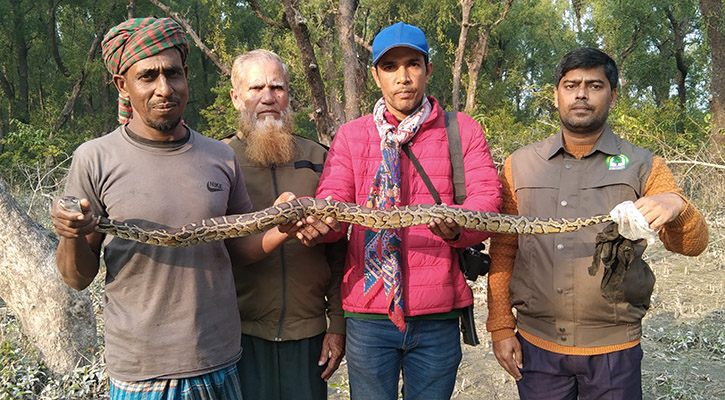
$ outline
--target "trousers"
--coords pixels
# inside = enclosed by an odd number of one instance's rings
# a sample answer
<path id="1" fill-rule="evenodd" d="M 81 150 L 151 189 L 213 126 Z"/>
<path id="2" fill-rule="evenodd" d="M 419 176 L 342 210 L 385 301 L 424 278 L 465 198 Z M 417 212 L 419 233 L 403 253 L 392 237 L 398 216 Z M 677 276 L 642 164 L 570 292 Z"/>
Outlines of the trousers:
<path id="1" fill-rule="evenodd" d="M 458 366 L 461 360 L 460 332 L 458 319 L 405 321 L 405 329 L 402 333 L 389 319 L 347 318 L 346 353 L 351 395 L 351 400 L 398 400 L 398 384 L 402 373 L 402 397 L 406 400 L 449 400 L 454 389 Z"/>

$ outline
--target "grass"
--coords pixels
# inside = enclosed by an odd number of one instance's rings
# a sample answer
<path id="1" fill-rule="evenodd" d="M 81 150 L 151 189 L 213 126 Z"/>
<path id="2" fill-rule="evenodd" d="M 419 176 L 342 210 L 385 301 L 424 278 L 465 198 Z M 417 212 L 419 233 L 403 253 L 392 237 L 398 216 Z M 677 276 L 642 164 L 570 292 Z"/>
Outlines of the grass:
<path id="1" fill-rule="evenodd" d="M 655 323 L 645 329 L 643 343 L 651 368 L 644 368 L 643 379 L 644 390 L 649 398 L 668 400 L 681 399 L 721 399 L 725 394 L 722 383 L 725 378 L 725 328 L 723 324 L 725 320 L 725 311 L 719 311 L 700 320 L 672 325 L 662 325 Z"/>
<path id="2" fill-rule="evenodd" d="M 78 367 L 67 375 L 59 376 L 52 373 L 39 358 L 36 352 L 29 347 L 22 334 L 19 321 L 3 307 L 3 314 L 0 323 L 2 330 L 0 349 L 0 399 L 36 399 L 40 400 L 71 399 L 103 399 L 108 398 L 108 386 L 105 365 L 102 355 L 102 350 L 91 360 L 89 365 Z"/>

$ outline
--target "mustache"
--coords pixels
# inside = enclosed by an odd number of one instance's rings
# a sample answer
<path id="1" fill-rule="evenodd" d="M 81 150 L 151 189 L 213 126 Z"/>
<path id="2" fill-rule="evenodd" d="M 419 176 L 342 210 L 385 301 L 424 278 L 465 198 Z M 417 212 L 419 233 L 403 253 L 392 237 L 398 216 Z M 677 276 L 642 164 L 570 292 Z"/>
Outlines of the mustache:
<path id="1" fill-rule="evenodd" d="M 401 85 L 396 89 L 395 93 L 404 92 L 410 92 L 415 90 L 414 86 L 409 84 L 403 84 L 405 85 Z"/>
<path id="2" fill-rule="evenodd" d="M 576 101 L 576 102 L 569 106 L 569 108 L 570 110 L 574 108 L 583 107 L 589 110 L 591 110 L 594 108 L 586 102 L 584 101 Z"/>
<path id="3" fill-rule="evenodd" d="M 178 105 L 180 101 L 178 97 L 174 96 L 170 96 L 172 97 L 156 100 L 149 102 L 149 106 L 152 107 L 159 105 L 169 104 Z"/>

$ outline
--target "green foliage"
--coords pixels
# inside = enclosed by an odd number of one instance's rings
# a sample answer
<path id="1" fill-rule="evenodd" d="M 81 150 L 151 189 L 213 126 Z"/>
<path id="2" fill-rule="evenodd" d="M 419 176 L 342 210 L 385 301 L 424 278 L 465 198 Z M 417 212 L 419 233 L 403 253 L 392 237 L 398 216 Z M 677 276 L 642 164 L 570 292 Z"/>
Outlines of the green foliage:
<path id="1" fill-rule="evenodd" d="M 714 359 L 725 361 L 725 329 L 720 323 L 715 324 L 711 321 L 703 321 L 705 322 L 691 323 L 686 323 L 682 325 L 674 327 L 668 330 L 662 330 L 658 332 L 657 341 L 662 344 L 667 352 L 672 355 L 694 349 L 703 350 Z"/>
<path id="2" fill-rule="evenodd" d="M 43 388 L 41 397 L 46 397 L 56 399 L 103 398 L 107 396 L 108 392 L 108 378 L 105 367 L 105 363 L 102 358 L 93 357 L 89 365 L 76 368 L 68 374 L 58 377 L 50 382 Z"/>
<path id="3" fill-rule="evenodd" d="M 229 93 L 232 86 L 230 80 L 220 80 L 217 85 L 211 91 L 216 95 L 213 104 L 204 109 L 200 112 L 202 117 L 206 119 L 206 128 L 201 133 L 210 137 L 219 139 L 235 133 L 238 123 L 238 113 L 233 106 Z"/>
<path id="4" fill-rule="evenodd" d="M 658 351 L 650 356 L 661 361 L 663 368 L 654 373 L 646 374 L 643 381 L 646 394 L 650 394 L 654 398 L 666 400 L 690 400 L 719 398 L 713 388 L 711 382 L 715 382 L 720 376 L 719 372 L 704 368 L 688 368 L 689 365 L 697 364 L 706 365 L 721 365 L 725 360 L 725 328 L 722 323 L 722 313 L 715 312 L 703 318 L 693 321 L 667 326 L 645 331 L 645 339 L 653 342 Z"/>
<path id="5" fill-rule="evenodd" d="M 654 6 L 631 0 L 623 1 L 601 0 L 582 3 L 581 31 L 569 0 L 550 1 L 516 0 L 505 19 L 492 30 L 478 84 L 474 117 L 484 125 L 497 162 L 517 148 L 558 130 L 558 118 L 552 104 L 552 78 L 555 65 L 565 52 L 578 45 L 598 46 L 611 54 L 620 65 L 622 81 L 617 105 L 609 120 L 616 131 L 660 154 L 686 155 L 701 150 L 708 138 L 707 100 L 710 59 L 695 1 L 680 2 L 669 0 Z M 63 75 L 49 51 L 50 6 L 32 7 L 29 0 L 0 5 L 0 49 L 0 75 L 9 83 L 0 85 L 0 130 L 3 134 L 0 162 L 5 177 L 17 176 L 19 167 L 45 168 L 66 158 L 78 144 L 115 128 L 116 91 L 98 53 L 88 65 L 87 52 L 100 25 L 113 26 L 126 18 L 126 9 L 113 0 L 61 2 L 56 7 L 56 34 L 59 56 L 69 75 Z M 296 103 L 296 133 L 316 139 L 312 100 L 295 38 L 289 28 L 266 25 L 245 2 L 173 0 L 166 3 L 184 16 L 207 46 L 228 66 L 236 55 L 255 48 L 266 48 L 277 52 L 290 67 L 291 91 Z M 426 90 L 446 107 L 451 104 L 452 65 L 460 31 L 461 7 L 457 0 L 399 3 L 376 0 L 361 0 L 355 15 L 354 33 L 368 44 L 379 30 L 398 20 L 418 25 L 427 33 L 434 72 Z M 189 125 L 211 137 L 222 137 L 235 132 L 238 117 L 229 99 L 230 80 L 193 44 L 188 58 L 190 99 L 184 118 Z M 342 79 L 348 69 L 342 62 L 334 19 L 335 2 L 312 0 L 298 4 L 307 26 L 329 100 L 344 102 Z M 18 109 L 18 43 L 28 44 L 30 123 L 10 122 Z M 677 104 L 674 80 L 676 68 L 673 52 L 673 25 L 667 15 L 682 26 L 684 36 L 684 61 L 688 67 L 686 104 Z M 467 55 L 481 29 L 499 17 L 503 2 L 476 2 L 472 10 Z M 80 73 L 85 68 L 85 85 L 65 125 L 57 132 L 51 132 Z M 367 73 L 362 82 L 361 110 L 367 114 L 381 93 Z M 258 2 L 265 17 L 282 23 L 286 19 L 279 1 L 263 0 Z M 148 2 L 138 2 L 136 16 L 164 15 Z M 361 63 L 369 64 L 370 52 L 358 44 L 356 48 Z M 14 15 L 20 15 L 23 30 L 13 30 Z M 468 85 L 467 66 L 464 61 L 462 82 Z"/>
<path id="6" fill-rule="evenodd" d="M 48 132 L 42 129 L 14 120 L 10 122 L 12 130 L 5 135 L 0 142 L 4 148 L 0 156 L 0 163 L 5 171 L 7 171 L 19 166 L 33 166 L 48 163 L 60 158 L 66 158 L 68 149 L 79 143 L 69 143 L 67 137 L 59 136 L 50 136 Z"/>
<path id="7" fill-rule="evenodd" d="M 345 396 L 345 398 L 349 398 L 350 394 L 350 386 L 346 376 L 342 375 L 338 372 L 337 374 L 333 375 L 332 381 L 328 383 L 328 386 L 333 389 L 337 393 L 341 394 Z"/>
<path id="8" fill-rule="evenodd" d="M 703 124 L 705 116 L 702 112 L 690 113 L 685 113 L 675 100 L 670 100 L 659 106 L 649 103 L 637 103 L 630 99 L 620 97 L 615 108 L 611 111 L 609 121 L 614 131 L 636 144 L 649 149 L 655 153 L 663 156 L 676 155 L 694 154 L 704 146 L 709 138 L 709 131 Z"/>
<path id="9" fill-rule="evenodd" d="M 20 325 L 16 318 L 10 314 L 6 314 L 0 321 L 0 338 L 5 338 L 0 345 L 0 399 L 55 399 L 99 399 L 108 397 L 108 379 L 105 368 L 105 363 L 100 352 L 90 361 L 89 365 L 76 368 L 67 375 L 55 376 L 38 358 L 36 353 L 25 348 L 20 341 Z"/>
<path id="10" fill-rule="evenodd" d="M 32 397 L 33 394 L 39 392 L 47 376 L 47 369 L 43 367 L 39 368 L 35 368 L 27 362 L 26 352 L 20 347 L 15 346 L 11 343 L 5 340 L 0 346 L 0 380 L 0 399 L 14 399 Z"/>
<path id="11" fill-rule="evenodd" d="M 521 147 L 535 142 L 556 132 L 558 128 L 553 122 L 543 118 L 534 122 L 533 124 L 526 124 L 516 120 L 513 110 L 501 107 L 492 109 L 487 112 L 481 112 L 471 116 L 483 127 L 485 135 L 489 144 L 494 161 L 497 165 L 501 166 L 506 157 Z"/>

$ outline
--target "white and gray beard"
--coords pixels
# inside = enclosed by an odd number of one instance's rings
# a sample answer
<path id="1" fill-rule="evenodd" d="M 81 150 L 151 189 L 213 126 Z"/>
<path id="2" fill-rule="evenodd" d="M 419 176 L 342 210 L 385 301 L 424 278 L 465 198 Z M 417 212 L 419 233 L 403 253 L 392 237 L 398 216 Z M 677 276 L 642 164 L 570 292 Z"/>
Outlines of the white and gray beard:
<path id="1" fill-rule="evenodd" d="M 246 142 L 246 155 L 249 160 L 257 164 L 266 166 L 284 164 L 291 161 L 297 149 L 293 133 L 293 127 L 294 115 L 288 107 L 282 112 L 279 121 L 271 117 L 259 121 L 255 114 L 244 110 L 240 111 L 239 129 Z"/>

